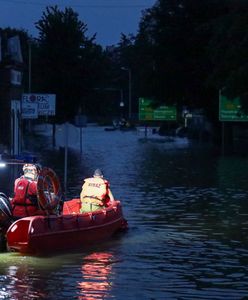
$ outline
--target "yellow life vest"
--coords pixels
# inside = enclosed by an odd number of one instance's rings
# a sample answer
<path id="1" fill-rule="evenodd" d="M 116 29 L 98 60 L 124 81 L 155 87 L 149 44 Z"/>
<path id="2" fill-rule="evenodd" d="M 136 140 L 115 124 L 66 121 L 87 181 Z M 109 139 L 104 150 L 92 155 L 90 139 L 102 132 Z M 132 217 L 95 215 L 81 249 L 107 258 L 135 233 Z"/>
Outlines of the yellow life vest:
<path id="1" fill-rule="evenodd" d="M 84 182 L 81 195 L 82 195 L 81 200 L 82 200 L 87 197 L 86 201 L 101 205 L 104 205 L 104 201 L 105 201 L 108 195 L 108 190 L 109 184 L 107 180 L 101 178 L 95 177 L 91 178 L 88 178 L 84 180 Z"/>

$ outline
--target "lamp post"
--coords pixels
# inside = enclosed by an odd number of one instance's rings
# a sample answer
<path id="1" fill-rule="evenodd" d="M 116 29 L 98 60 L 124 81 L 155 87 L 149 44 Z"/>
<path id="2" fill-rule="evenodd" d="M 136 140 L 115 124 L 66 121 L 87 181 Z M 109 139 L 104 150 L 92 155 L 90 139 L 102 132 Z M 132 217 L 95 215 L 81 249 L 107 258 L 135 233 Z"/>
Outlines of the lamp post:
<path id="1" fill-rule="evenodd" d="M 32 51 L 31 47 L 32 45 L 32 41 L 30 38 L 28 41 L 28 92 L 30 95 L 31 91 L 31 81 L 32 65 Z M 30 133 L 31 131 L 31 120 L 29 120 L 31 119 L 27 120 L 27 129 Z"/>
<path id="2" fill-rule="evenodd" d="M 123 91 L 124 90 L 120 89 L 120 96 L 121 94 L 120 105 L 119 103 L 120 108 L 121 118 L 123 117 L 123 112 L 125 104 L 124 105 L 123 96 Z"/>
<path id="3" fill-rule="evenodd" d="M 28 83 L 28 92 L 31 93 L 31 75 L 32 69 L 31 62 L 32 64 L 32 59 L 31 55 L 32 55 L 31 47 L 32 41 L 30 40 L 28 40 L 28 53 L 29 53 L 28 57 L 29 61 L 28 66 L 28 80 L 29 78 Z"/>
<path id="4" fill-rule="evenodd" d="M 128 85 L 129 89 L 129 100 L 128 111 L 128 115 L 129 119 L 131 119 L 132 113 L 132 83 L 131 85 L 132 81 L 132 77 L 131 70 L 130 68 L 122 67 L 121 68 L 121 69 L 128 72 L 129 81 Z"/>

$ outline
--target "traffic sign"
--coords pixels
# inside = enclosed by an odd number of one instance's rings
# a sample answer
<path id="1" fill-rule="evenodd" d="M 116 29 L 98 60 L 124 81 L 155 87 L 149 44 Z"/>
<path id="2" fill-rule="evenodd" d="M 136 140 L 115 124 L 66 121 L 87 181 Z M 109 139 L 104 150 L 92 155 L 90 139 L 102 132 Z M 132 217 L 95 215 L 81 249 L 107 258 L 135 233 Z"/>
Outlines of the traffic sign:
<path id="1" fill-rule="evenodd" d="M 243 111 L 242 106 L 240 102 L 240 98 L 238 97 L 237 97 L 233 99 L 229 99 L 225 96 L 224 95 L 220 95 L 219 100 L 219 120 L 222 121 L 248 121 L 248 115 Z"/>
<path id="2" fill-rule="evenodd" d="M 38 115 L 48 116 L 55 115 L 56 95 L 54 94 L 34 94 L 28 93 L 30 94 L 23 94 L 22 97 L 22 106 L 24 109 L 26 105 L 28 105 L 36 103 L 38 106 Z"/>
<path id="3" fill-rule="evenodd" d="M 176 106 L 173 105 L 171 106 L 162 105 L 156 108 L 153 108 L 152 103 L 154 102 L 150 99 L 144 98 L 139 98 L 139 120 L 145 120 L 149 121 L 152 120 L 171 121 L 176 121 L 177 119 L 177 113 Z"/>

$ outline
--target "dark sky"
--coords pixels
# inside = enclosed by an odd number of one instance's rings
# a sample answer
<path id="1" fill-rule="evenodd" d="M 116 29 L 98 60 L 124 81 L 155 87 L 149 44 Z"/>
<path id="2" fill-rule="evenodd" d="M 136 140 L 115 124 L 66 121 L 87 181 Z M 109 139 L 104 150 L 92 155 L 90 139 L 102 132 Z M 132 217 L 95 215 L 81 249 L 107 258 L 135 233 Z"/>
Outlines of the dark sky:
<path id="1" fill-rule="evenodd" d="M 32 37 L 37 37 L 37 32 L 34 23 L 40 19 L 47 6 L 53 6 L 57 5 L 62 11 L 66 7 L 70 7 L 79 14 L 79 19 L 87 25 L 88 29 L 87 33 L 90 37 L 97 32 L 96 43 L 106 46 L 116 44 L 119 42 L 121 33 L 128 34 L 136 34 L 137 32 L 139 22 L 142 15 L 142 11 L 153 6 L 157 0 L 73 0 L 69 1 L 63 0 L 58 1 L 54 0 L 0 0 L 0 27 L 4 28 L 8 27 L 27 30 Z"/>

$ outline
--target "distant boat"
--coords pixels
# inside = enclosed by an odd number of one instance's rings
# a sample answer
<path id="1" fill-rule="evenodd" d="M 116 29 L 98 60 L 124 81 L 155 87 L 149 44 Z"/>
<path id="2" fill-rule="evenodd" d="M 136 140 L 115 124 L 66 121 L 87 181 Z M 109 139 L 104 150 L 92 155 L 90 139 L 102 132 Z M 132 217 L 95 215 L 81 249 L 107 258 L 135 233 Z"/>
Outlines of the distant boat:
<path id="1" fill-rule="evenodd" d="M 119 128 L 111 127 L 107 127 L 103 129 L 106 131 L 114 131 L 118 129 Z"/>

